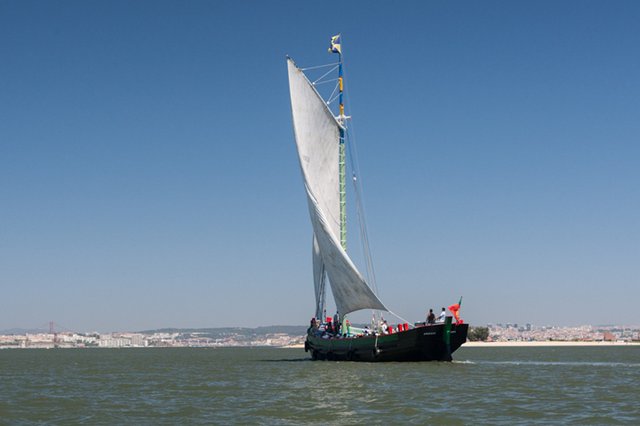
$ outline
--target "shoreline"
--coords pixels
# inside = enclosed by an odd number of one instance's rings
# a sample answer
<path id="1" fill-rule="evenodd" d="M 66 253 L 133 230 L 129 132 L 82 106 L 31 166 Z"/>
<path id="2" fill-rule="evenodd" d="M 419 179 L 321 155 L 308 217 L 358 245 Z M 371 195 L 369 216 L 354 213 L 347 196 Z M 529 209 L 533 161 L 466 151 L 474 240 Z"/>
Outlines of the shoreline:
<path id="1" fill-rule="evenodd" d="M 640 346 L 640 342 L 608 341 L 500 341 L 494 342 L 472 341 L 468 341 L 462 345 L 461 348 L 479 348 L 530 347 L 590 347 L 633 346 Z M 281 348 L 294 349 L 300 349 L 304 348 L 304 343 L 295 345 L 281 346 Z"/>
<path id="2" fill-rule="evenodd" d="M 475 342 L 470 342 L 468 341 L 460 347 L 552 347 L 575 346 L 593 346 L 598 347 L 621 346 L 640 346 L 640 342 L 610 341 L 508 341 L 486 342 L 479 341 Z"/>

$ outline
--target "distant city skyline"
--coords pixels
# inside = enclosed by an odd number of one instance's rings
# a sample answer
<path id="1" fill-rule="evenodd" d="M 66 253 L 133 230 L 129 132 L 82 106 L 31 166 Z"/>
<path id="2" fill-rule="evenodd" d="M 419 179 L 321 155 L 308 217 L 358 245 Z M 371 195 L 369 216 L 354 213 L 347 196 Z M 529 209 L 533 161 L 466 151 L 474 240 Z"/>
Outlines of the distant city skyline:
<path id="1" fill-rule="evenodd" d="M 302 2 L 163 1 L 49 2 L 3 2 L 0 17 L 0 223 L 0 329 L 33 328 L 52 320 L 71 329 L 105 331 L 308 323 L 314 311 L 311 255 L 311 229 L 292 134 L 285 54 L 304 67 L 336 61 L 327 51 L 330 36 L 342 33 L 350 125 L 356 137 L 370 239 L 381 298 L 390 309 L 409 321 L 421 321 L 429 308 L 440 309 L 463 299 L 461 317 L 470 324 L 511 322 L 541 324 L 640 323 L 635 301 L 640 297 L 640 60 L 640 3 L 631 1 L 441 2 L 408 1 L 392 5 L 354 0 L 336 7 Z M 352 195 L 348 195 L 349 250 L 362 266 Z M 360 312 L 352 319 L 364 322 L 372 313 Z"/>
<path id="2" fill-rule="evenodd" d="M 186 329 L 172 329 L 135 332 L 79 333 L 70 332 L 60 333 L 23 333 L 7 334 L 0 331 L 0 349 L 103 348 L 156 347 L 248 347 L 255 346 L 298 347 L 303 350 L 305 338 L 305 326 L 289 326 L 282 327 L 201 329 L 197 331 Z M 469 337 L 469 341 L 510 342 L 527 342 L 550 343 L 555 342 L 593 344 L 611 343 L 616 342 L 636 345 L 640 345 L 640 327 L 630 328 L 614 326 L 602 327 L 583 326 L 575 327 L 543 327 L 528 325 L 521 327 L 497 324 L 486 327 L 472 328 Z"/>
<path id="3" fill-rule="evenodd" d="M 167 327 L 143 329 L 131 329 L 127 328 L 114 330 L 69 329 L 62 326 L 56 325 L 52 333 L 50 329 L 44 328 L 24 328 L 0 329 L 0 335 L 9 335 L 16 334 L 20 335 L 29 334 L 79 333 L 83 334 L 102 333 L 106 334 L 119 333 L 140 333 L 159 332 L 159 330 L 174 330 L 178 331 L 193 330 L 239 329 L 243 329 L 250 330 L 262 328 L 277 328 L 282 327 L 286 328 L 307 327 L 307 325 L 297 324 L 273 324 L 256 327 L 238 326 L 212 327 Z M 488 327 L 526 329 L 524 330 L 551 328 L 564 329 L 573 328 L 592 327 L 597 329 L 604 328 L 613 328 L 637 330 L 640 331 L 640 324 L 580 324 L 571 326 L 559 324 L 520 323 L 504 321 L 500 321 L 495 323 L 475 324 L 469 324 L 473 327 Z M 364 325 L 365 323 L 355 325 Z"/>

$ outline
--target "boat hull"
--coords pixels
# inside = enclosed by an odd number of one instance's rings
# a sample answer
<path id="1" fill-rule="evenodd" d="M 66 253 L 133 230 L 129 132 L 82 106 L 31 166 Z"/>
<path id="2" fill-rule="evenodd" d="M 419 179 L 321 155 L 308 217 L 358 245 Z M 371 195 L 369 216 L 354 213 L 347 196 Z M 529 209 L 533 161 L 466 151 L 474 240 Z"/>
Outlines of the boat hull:
<path id="1" fill-rule="evenodd" d="M 385 335 L 348 338 L 324 338 L 309 332 L 305 343 L 305 351 L 310 353 L 313 360 L 337 360 L 370 362 L 411 361 L 451 361 L 453 352 L 459 348 L 467 339 L 468 324 L 451 325 L 448 339 L 445 323 L 424 326 L 419 326 L 409 330 Z"/>

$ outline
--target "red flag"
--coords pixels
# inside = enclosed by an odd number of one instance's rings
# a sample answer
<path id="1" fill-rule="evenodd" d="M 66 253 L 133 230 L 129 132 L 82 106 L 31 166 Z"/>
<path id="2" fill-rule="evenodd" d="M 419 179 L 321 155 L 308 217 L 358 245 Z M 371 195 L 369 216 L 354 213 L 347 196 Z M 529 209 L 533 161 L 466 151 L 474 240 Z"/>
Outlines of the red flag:
<path id="1" fill-rule="evenodd" d="M 449 306 L 448 308 L 451 312 L 456 320 L 456 325 L 464 323 L 463 322 L 459 315 L 460 303 L 456 303 L 456 304 Z"/>

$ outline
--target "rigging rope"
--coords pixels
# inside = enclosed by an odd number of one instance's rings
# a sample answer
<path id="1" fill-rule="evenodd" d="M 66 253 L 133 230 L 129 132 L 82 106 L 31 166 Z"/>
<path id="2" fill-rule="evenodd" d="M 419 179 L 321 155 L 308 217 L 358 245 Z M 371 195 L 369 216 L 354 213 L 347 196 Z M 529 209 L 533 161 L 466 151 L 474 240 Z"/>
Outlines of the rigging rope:
<path id="1" fill-rule="evenodd" d="M 409 324 L 409 325 L 411 328 L 415 328 L 416 327 L 407 320 L 398 315 L 391 311 L 387 311 L 388 313 L 397 318 L 403 321 L 404 323 Z"/>
<path id="2" fill-rule="evenodd" d="M 333 92 L 329 99 L 326 103 L 329 105 L 333 102 L 340 97 L 340 93 L 336 93 L 337 89 L 339 88 L 339 84 L 336 84 L 336 85 Z"/>
<path id="3" fill-rule="evenodd" d="M 356 208 L 360 226 L 361 242 L 365 259 L 368 280 L 375 294 L 379 294 L 377 283 L 369 241 L 364 202 L 363 197 L 363 187 L 359 173 L 359 169 L 355 131 L 353 121 L 347 131 L 347 135 L 349 139 L 347 146 L 349 150 L 349 160 L 352 172 L 352 182 L 354 186 L 354 191 L 356 199 Z M 348 85 L 345 85 L 346 101 L 351 111 L 349 101 L 350 97 L 348 94 Z"/>
<path id="4" fill-rule="evenodd" d="M 376 296 L 380 297 L 376 278 L 374 265 L 368 235 L 364 202 L 363 197 L 363 188 L 362 179 L 358 177 L 360 173 L 359 169 L 355 129 L 353 121 L 347 131 L 347 135 L 349 139 L 348 147 L 349 151 L 349 160 L 352 172 L 352 181 L 356 198 L 356 205 L 360 228 L 361 242 L 365 259 L 367 279 Z M 349 111 L 351 111 L 350 100 L 348 89 L 348 85 L 345 84 L 346 103 Z M 372 312 L 374 323 L 378 319 L 382 317 L 381 312 L 375 310 Z M 346 69 L 343 70 L 345 80 L 347 80 Z M 390 311 L 389 312 L 398 318 L 401 318 Z M 344 55 L 342 57 L 344 63 Z"/>
<path id="5" fill-rule="evenodd" d="M 333 79 L 325 80 L 314 84 L 317 86 L 318 85 L 327 84 L 325 83 L 335 82 L 339 80 L 337 77 L 336 79 Z"/>
<path id="6" fill-rule="evenodd" d="M 336 66 L 332 68 L 320 77 L 313 82 L 311 84 L 315 86 L 317 82 L 318 82 L 335 70 L 339 67 L 336 64 Z"/>
<path id="7" fill-rule="evenodd" d="M 334 88 L 331 94 L 328 99 L 330 99 L 325 103 L 328 105 L 336 99 L 338 98 L 339 94 L 336 94 L 338 90 L 339 86 L 339 83 L 337 83 Z"/>
<path id="8" fill-rule="evenodd" d="M 335 62 L 337 63 L 332 63 L 323 65 L 308 67 L 302 68 L 298 68 L 303 71 L 316 69 L 339 65 L 339 62 Z"/>

